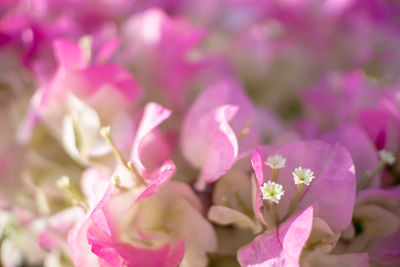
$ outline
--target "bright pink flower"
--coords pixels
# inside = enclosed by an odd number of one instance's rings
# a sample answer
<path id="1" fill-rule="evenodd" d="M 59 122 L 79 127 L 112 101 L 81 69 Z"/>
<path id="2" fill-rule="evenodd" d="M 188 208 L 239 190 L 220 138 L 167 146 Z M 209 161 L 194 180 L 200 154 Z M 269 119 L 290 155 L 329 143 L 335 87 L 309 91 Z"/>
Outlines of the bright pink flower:
<path id="1" fill-rule="evenodd" d="M 123 65 L 128 67 L 133 70 L 135 76 L 146 89 L 145 96 L 152 100 L 160 101 L 172 109 L 185 107 L 188 95 L 188 88 L 189 83 L 196 73 L 202 67 L 200 63 L 190 59 L 190 53 L 200 42 L 204 36 L 204 30 L 192 26 L 186 19 L 177 17 L 173 18 L 169 17 L 164 11 L 158 8 L 151 8 L 133 16 L 124 23 L 122 33 L 123 40 L 121 53 L 117 55 L 118 59 Z"/>
<path id="2" fill-rule="evenodd" d="M 183 260 L 185 266 L 189 266 L 203 262 L 207 262 L 205 251 L 210 251 L 216 248 L 216 241 L 212 227 L 199 213 L 200 204 L 189 188 L 184 183 L 168 182 L 156 193 L 154 189 L 152 194 L 147 194 L 148 190 L 141 187 L 121 191 L 110 185 L 103 199 L 71 233 L 69 239 L 70 252 L 76 266 L 87 266 L 88 262 L 104 262 L 110 266 L 175 266 Z M 193 240 L 194 235 L 198 237 Z"/>
<path id="3" fill-rule="evenodd" d="M 348 123 L 356 120 L 359 112 L 361 108 L 366 107 L 375 103 L 379 95 L 379 90 L 367 84 L 363 75 L 360 71 L 355 71 L 348 74 L 328 73 L 321 78 L 319 82 L 311 88 L 305 90 L 300 93 L 304 102 L 304 106 L 309 116 L 315 119 L 325 128 L 339 125 L 343 123 Z"/>
<path id="4" fill-rule="evenodd" d="M 48 126 L 60 136 L 67 151 L 72 157 L 82 163 L 87 164 L 92 157 L 98 157 L 110 152 L 110 148 L 99 134 L 101 127 L 108 125 L 112 128 L 113 136 L 118 147 L 126 147 L 131 145 L 134 126 L 132 114 L 132 106 L 139 98 L 139 89 L 135 81 L 127 71 L 116 65 L 111 64 L 91 65 L 90 61 L 104 60 L 115 49 L 116 41 L 112 40 L 105 44 L 98 55 L 91 56 L 91 47 L 81 47 L 77 44 L 66 40 L 55 40 L 53 44 L 55 53 L 58 63 L 58 69 L 51 82 L 37 92 L 35 98 L 41 99 L 35 102 L 37 111 Z"/>
<path id="5" fill-rule="evenodd" d="M 137 85 L 130 73 L 115 64 L 90 65 L 90 59 L 85 51 L 75 43 L 65 40 L 55 40 L 53 43 L 54 52 L 58 62 L 58 69 L 51 83 L 45 89 L 41 103 L 42 107 L 48 105 L 52 98 L 56 98 L 58 100 L 62 100 L 66 95 L 69 92 L 80 98 L 85 99 L 89 101 L 105 91 L 112 90 L 112 97 L 119 101 L 118 105 L 114 105 L 114 107 L 125 108 L 137 100 L 139 95 L 139 90 Z M 109 103 L 110 99 L 103 98 L 102 100 L 109 100 L 100 102 L 101 99 L 91 100 L 105 108 Z"/>
<path id="6" fill-rule="evenodd" d="M 399 135 L 400 137 L 400 108 L 398 99 L 399 95 L 398 90 L 387 90 L 376 106 L 363 109 L 360 113 L 359 121 L 362 126 L 376 145 L 377 149 L 386 149 L 394 153 L 398 153 L 400 146 Z"/>
<path id="7" fill-rule="evenodd" d="M 161 142 L 156 140 L 162 136 L 157 135 L 155 139 L 153 134 L 159 124 L 169 117 L 170 111 L 154 103 L 150 103 L 145 107 L 142 119 L 135 136 L 131 157 L 134 166 L 147 184 L 142 184 L 134 174 L 129 172 L 122 166 L 118 167 L 114 174 L 118 176 L 121 182 L 117 182 L 116 186 L 110 185 L 100 201 L 74 230 L 70 235 L 69 244 L 72 258 L 77 266 L 84 266 L 89 261 L 95 261 L 104 262 L 110 266 L 174 266 L 182 261 L 190 266 L 193 262 L 207 262 L 205 252 L 215 249 L 216 241 L 212 227 L 200 214 L 200 203 L 188 186 L 182 183 L 168 182 L 175 171 L 175 166 L 171 160 L 157 160 L 164 152 L 152 150 L 146 151 L 142 149 L 147 145 Z M 147 156 L 153 156 L 161 165 L 152 170 L 147 169 L 141 158 L 144 152 Z M 90 177 L 97 172 L 91 172 L 85 176 Z M 194 241 L 190 240 L 196 235 L 201 235 Z M 90 181 L 86 187 L 94 188 Z M 86 251 L 87 256 L 79 251 Z M 89 251 L 93 252 L 97 257 L 93 256 Z M 197 223 L 189 222 L 194 219 Z"/>

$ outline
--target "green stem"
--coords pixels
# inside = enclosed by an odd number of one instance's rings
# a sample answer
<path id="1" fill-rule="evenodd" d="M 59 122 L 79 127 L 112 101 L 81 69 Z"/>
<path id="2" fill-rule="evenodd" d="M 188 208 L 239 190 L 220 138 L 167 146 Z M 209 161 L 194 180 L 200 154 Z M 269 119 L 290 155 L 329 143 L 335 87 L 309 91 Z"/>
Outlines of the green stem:
<path id="1" fill-rule="evenodd" d="M 283 219 L 281 220 L 283 221 L 287 219 L 290 215 L 297 207 L 299 200 L 303 191 L 304 185 L 304 183 L 301 183 L 297 185 L 296 193 L 295 197 L 291 200 L 289 208 L 287 213 Z"/>
<path id="2" fill-rule="evenodd" d="M 268 200 L 269 210 L 269 215 L 271 219 L 271 228 L 277 225 L 278 225 L 278 217 L 276 209 L 276 206 L 274 202 L 270 200 Z"/>
<path id="3" fill-rule="evenodd" d="M 386 162 L 382 160 L 378 163 L 378 164 L 374 171 L 371 173 L 369 172 L 365 173 L 358 185 L 357 188 L 357 190 L 365 189 L 366 188 L 370 185 L 372 181 L 378 173 L 382 172 L 385 166 L 386 166 Z"/>
<path id="4" fill-rule="evenodd" d="M 241 211 L 248 216 L 251 217 L 253 216 L 253 212 L 249 209 L 246 206 L 244 202 L 240 196 L 238 191 L 235 187 L 235 189 L 233 189 L 233 193 L 236 200 L 238 204 Z"/>
<path id="5" fill-rule="evenodd" d="M 279 169 L 272 169 L 272 180 L 273 182 L 277 182 L 279 171 Z"/>
<path id="6" fill-rule="evenodd" d="M 100 131 L 101 136 L 108 142 L 111 147 L 116 158 L 129 170 L 135 175 L 140 183 L 145 185 L 147 184 L 146 182 L 138 172 L 135 168 L 132 162 L 128 162 L 124 159 L 122 155 L 116 146 L 110 134 L 110 128 L 111 127 L 107 126 L 106 127 L 102 127 Z"/>

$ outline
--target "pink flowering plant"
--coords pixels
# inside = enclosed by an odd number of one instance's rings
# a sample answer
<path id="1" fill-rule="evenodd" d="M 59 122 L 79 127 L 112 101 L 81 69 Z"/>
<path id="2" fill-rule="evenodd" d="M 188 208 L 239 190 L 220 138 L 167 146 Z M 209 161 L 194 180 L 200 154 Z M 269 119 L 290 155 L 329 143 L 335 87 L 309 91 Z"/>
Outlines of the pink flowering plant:
<path id="1" fill-rule="evenodd" d="M 89 267 L 155 267 L 258 266 L 273 267 L 400 266 L 400 2 L 385 0 L 301 0 L 297 1 L 269 0 L 155 0 L 143 1 L 121 0 L 2 0 L 0 7 L 0 266 Z"/>

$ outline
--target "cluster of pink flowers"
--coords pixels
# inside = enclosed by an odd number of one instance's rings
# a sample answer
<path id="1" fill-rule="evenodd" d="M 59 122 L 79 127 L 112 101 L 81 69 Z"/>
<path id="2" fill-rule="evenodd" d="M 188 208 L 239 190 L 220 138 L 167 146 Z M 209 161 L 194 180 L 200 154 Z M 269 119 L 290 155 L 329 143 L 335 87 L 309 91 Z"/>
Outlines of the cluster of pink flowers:
<path id="1" fill-rule="evenodd" d="M 159 267 L 246 266 L 329 267 L 400 266 L 400 2 L 386 0 L 20 0 L 1 0 L 0 8 L 0 266 L 91 267 Z"/>

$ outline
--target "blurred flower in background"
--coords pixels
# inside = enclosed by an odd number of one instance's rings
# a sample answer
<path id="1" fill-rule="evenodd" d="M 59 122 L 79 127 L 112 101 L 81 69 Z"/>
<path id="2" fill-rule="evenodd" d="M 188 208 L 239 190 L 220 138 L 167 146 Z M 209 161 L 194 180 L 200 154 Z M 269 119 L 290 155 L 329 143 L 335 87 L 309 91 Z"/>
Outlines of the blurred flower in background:
<path id="1" fill-rule="evenodd" d="M 65 267 L 70 266 L 200 266 L 400 266 L 400 2 L 385 0 L 118 0 L 2 0 L 0 7 L 0 266 L 10 267 L 27 266 Z"/>

